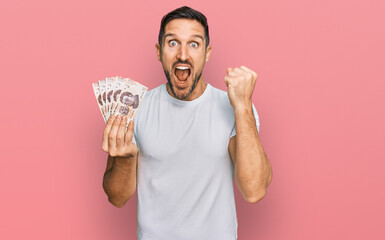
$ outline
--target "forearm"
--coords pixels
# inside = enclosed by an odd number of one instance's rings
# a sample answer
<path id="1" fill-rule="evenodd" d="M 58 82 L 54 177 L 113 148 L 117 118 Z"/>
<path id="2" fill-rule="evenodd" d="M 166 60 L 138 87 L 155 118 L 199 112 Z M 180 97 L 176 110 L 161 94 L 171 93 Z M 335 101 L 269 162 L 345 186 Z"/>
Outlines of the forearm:
<path id="1" fill-rule="evenodd" d="M 251 202 L 255 202 L 262 198 L 265 194 L 266 188 L 268 186 L 271 176 L 271 169 L 260 141 L 256 125 L 255 118 L 253 114 L 251 104 L 250 107 L 239 107 L 234 110 L 235 114 L 237 135 L 236 136 L 236 155 L 235 172 L 238 185 L 245 199 L 247 199 Z"/>
<path id="2" fill-rule="evenodd" d="M 128 200 L 134 193 L 136 189 L 136 173 L 137 157 L 127 158 L 122 158 L 114 157 L 112 166 L 105 174 L 103 180 L 103 188 L 107 195 L 109 200 L 114 206 L 119 207 L 123 207 Z"/>

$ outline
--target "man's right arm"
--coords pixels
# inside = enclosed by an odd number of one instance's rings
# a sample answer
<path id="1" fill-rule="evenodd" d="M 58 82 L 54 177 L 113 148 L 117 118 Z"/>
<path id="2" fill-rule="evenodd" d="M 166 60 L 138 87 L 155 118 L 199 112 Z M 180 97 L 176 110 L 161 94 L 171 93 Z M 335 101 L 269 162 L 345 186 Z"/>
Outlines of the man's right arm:
<path id="1" fill-rule="evenodd" d="M 137 161 L 139 152 L 136 144 L 132 142 L 134 125 L 133 121 L 130 122 L 126 132 L 127 117 L 111 116 L 106 125 L 103 136 L 102 145 L 102 149 L 109 154 L 107 161 L 107 165 L 103 180 L 103 188 L 107 195 L 110 202 L 115 206 L 120 208 L 124 206 L 126 202 L 130 199 L 135 192 L 136 188 L 136 181 Z"/>
<path id="2" fill-rule="evenodd" d="M 137 156 L 131 158 L 117 157 L 111 157 L 109 154 L 107 162 L 107 165 L 103 180 L 103 188 L 108 197 L 109 202 L 116 207 L 120 208 L 124 206 L 126 202 L 130 199 L 135 192 L 136 188 L 136 180 L 137 160 Z"/>

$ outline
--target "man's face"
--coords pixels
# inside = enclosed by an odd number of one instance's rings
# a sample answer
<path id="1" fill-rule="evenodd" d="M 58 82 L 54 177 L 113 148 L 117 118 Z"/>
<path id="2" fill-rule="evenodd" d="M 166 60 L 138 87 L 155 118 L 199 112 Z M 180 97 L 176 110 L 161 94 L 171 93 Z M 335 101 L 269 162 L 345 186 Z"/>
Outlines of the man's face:
<path id="1" fill-rule="evenodd" d="M 208 61 L 211 51 L 211 46 L 205 47 L 204 28 L 198 21 L 189 19 L 175 19 L 166 24 L 163 40 L 163 46 L 156 45 L 158 60 L 161 61 L 166 76 L 171 90 L 175 97 L 182 100 L 189 100 L 189 99 L 201 77 L 204 65 Z"/>

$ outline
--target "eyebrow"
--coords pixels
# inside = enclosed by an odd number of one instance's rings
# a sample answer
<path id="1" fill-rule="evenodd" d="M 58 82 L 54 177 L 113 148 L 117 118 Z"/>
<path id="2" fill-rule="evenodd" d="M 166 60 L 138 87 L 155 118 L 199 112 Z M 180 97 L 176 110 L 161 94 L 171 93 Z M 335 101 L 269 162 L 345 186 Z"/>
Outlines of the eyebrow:
<path id="1" fill-rule="evenodd" d="M 164 35 L 164 39 L 168 37 L 175 37 L 176 35 L 172 33 L 169 33 Z M 202 39 L 200 40 L 204 41 L 204 39 L 201 35 L 197 34 L 193 34 L 195 35 L 192 35 L 192 37 L 196 37 Z"/>

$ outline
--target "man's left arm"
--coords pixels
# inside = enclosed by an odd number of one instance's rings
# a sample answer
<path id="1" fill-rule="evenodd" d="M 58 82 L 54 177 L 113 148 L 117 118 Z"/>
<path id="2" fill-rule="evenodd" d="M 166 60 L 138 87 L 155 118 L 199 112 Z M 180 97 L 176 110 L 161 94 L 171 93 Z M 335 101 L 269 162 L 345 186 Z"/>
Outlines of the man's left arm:
<path id="1" fill-rule="evenodd" d="M 264 151 L 260 141 L 254 115 L 253 114 L 251 97 L 257 77 L 257 73 L 243 66 L 239 68 L 228 68 L 228 75 L 224 78 L 228 88 L 228 94 L 231 104 L 234 108 L 236 131 L 236 135 L 230 139 L 228 149 L 235 166 L 235 173 L 237 185 L 243 196 L 248 202 L 253 203 L 257 202 L 265 196 L 267 186 L 270 184 L 272 177 L 272 169 L 269 161 Z"/>

